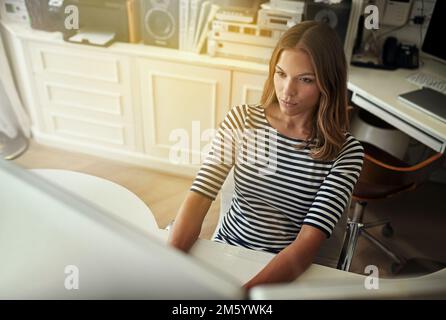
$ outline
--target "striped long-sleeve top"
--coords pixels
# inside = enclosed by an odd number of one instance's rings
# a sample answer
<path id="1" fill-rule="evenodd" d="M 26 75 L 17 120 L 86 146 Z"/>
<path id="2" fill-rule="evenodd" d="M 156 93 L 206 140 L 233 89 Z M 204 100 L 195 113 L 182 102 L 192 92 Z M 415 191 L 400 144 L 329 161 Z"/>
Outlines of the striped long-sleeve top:
<path id="1" fill-rule="evenodd" d="M 302 148 L 295 148 L 306 141 L 283 136 L 270 125 L 261 106 L 242 105 L 232 108 L 221 124 L 212 142 L 211 149 L 200 169 L 190 189 L 214 200 L 232 167 L 234 167 L 235 189 L 229 211 L 225 214 L 215 240 L 221 242 L 253 249 L 277 253 L 294 241 L 304 223 L 319 229 L 329 237 L 347 205 L 361 170 L 364 155 L 362 145 L 351 135 L 346 132 L 346 140 L 336 159 L 329 161 L 314 160 L 310 155 L 310 148 L 306 145 Z"/>

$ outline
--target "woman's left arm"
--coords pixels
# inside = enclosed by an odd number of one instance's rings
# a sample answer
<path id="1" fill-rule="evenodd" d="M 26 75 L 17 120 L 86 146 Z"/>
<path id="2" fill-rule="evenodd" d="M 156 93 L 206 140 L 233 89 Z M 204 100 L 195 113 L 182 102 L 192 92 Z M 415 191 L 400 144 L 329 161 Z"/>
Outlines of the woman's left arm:
<path id="1" fill-rule="evenodd" d="M 323 242 L 326 238 L 326 234 L 317 228 L 309 225 L 303 225 L 296 239 L 289 245 L 279 253 L 255 276 L 243 286 L 246 290 L 260 284 L 287 282 L 292 281 L 298 277 L 311 265 Z"/>

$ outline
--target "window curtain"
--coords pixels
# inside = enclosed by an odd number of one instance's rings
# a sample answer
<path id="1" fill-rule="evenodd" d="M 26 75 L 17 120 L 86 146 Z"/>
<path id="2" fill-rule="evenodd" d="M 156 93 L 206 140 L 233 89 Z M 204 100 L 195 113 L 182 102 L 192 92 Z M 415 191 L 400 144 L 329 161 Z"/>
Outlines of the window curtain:
<path id="1" fill-rule="evenodd" d="M 30 136 L 30 121 L 28 115 L 24 109 L 16 88 L 7 57 L 1 33 L 0 34 L 0 158 L 10 159 L 16 157 L 25 150 Z"/>

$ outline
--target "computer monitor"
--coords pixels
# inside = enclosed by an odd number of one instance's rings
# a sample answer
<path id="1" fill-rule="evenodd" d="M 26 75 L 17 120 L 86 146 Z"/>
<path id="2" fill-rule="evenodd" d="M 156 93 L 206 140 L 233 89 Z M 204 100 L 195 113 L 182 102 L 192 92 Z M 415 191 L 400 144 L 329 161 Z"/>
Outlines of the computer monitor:
<path id="1" fill-rule="evenodd" d="M 65 191 L 39 176 L 12 163 L 0 159 L 0 299 L 239 299 L 244 298 L 244 293 L 239 282 L 186 254 L 167 246 L 167 244 L 92 204 Z"/>
<path id="2" fill-rule="evenodd" d="M 423 53 L 446 64 L 446 48 L 444 45 L 444 30 L 446 30 L 446 24 L 445 20 L 446 14 L 446 1 L 437 0 L 435 5 L 429 25 L 423 42 L 422 49 Z"/>
<path id="3" fill-rule="evenodd" d="M 168 246 L 157 238 L 78 197 L 65 191 L 34 173 L 0 159 L 0 299 L 227 299 L 237 299 L 248 298 L 241 288 L 241 283 L 215 267 L 190 255 L 186 255 Z M 410 280 L 380 280 L 380 290 L 368 290 L 364 285 L 366 276 L 314 265 L 294 283 L 259 286 L 249 292 L 249 299 L 337 299 L 414 298 L 446 297 L 446 269 L 431 275 Z M 226 257 L 226 261 L 217 261 L 229 269 L 236 268 L 242 269 L 242 259 L 258 271 L 268 261 L 251 250 L 227 246 L 219 256 L 214 250 L 208 251 L 215 261 Z M 230 256 L 231 249 L 241 249 L 241 255 Z"/>

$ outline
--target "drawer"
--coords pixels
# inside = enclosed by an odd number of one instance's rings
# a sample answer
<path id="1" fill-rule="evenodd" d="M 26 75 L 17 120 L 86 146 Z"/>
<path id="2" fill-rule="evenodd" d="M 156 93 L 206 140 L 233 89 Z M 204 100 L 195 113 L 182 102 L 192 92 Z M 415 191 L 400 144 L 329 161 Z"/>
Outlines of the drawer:
<path id="1" fill-rule="evenodd" d="M 136 143 L 134 129 L 132 125 L 109 123 L 97 118 L 88 118 L 60 113 L 49 110 L 43 110 L 43 116 L 48 134 L 62 138 L 66 140 L 70 140 L 78 144 L 91 145 L 130 151 L 136 151 Z"/>
<path id="2" fill-rule="evenodd" d="M 62 46 L 57 46 L 31 42 L 29 47 L 33 73 L 42 73 L 60 75 L 82 79 L 110 83 L 119 84 L 128 82 L 128 63 L 127 58 L 107 53 L 103 49 L 69 44 Z"/>
<path id="3" fill-rule="evenodd" d="M 99 118 L 104 121 L 116 123 L 132 123 L 135 121 L 131 91 L 126 87 L 109 85 L 107 84 L 93 84 L 74 78 L 66 78 L 65 76 L 49 74 L 34 74 L 35 86 L 41 107 L 56 112 L 74 116 L 79 116 L 95 118 Z"/>
<path id="4" fill-rule="evenodd" d="M 44 43 L 30 42 L 28 46 L 32 70 L 32 79 L 39 106 L 39 113 L 43 121 L 43 131 L 47 134 L 69 141 L 78 145 L 87 145 L 125 151 L 138 151 L 142 149 L 142 137 L 140 137 L 140 128 L 137 103 L 132 92 L 130 58 L 105 52 L 103 49 L 91 47 L 68 44 L 58 46 Z"/>

